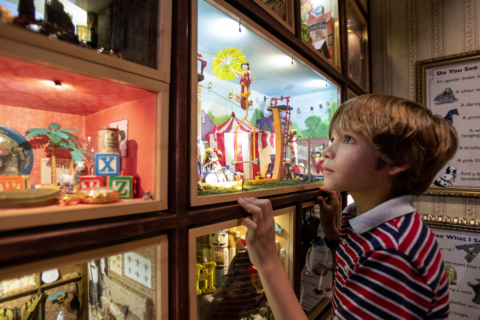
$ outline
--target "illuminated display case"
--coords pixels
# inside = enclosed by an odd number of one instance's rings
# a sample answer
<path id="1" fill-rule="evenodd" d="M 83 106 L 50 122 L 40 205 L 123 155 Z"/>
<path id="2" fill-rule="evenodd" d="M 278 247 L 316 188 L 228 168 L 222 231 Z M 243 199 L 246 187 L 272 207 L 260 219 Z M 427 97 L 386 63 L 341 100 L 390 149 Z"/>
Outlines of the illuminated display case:
<path id="1" fill-rule="evenodd" d="M 368 92 L 369 90 L 369 61 L 368 38 L 368 32 L 367 23 L 360 10 L 354 0 L 346 0 L 347 16 L 347 37 L 348 59 L 348 76 Z"/>
<path id="2" fill-rule="evenodd" d="M 21 319 L 69 320 L 80 319 L 125 319 L 164 320 L 168 319 L 168 241 L 166 235 L 157 237 L 57 258 L 0 270 L 0 313 L 10 319 L 17 319 L 8 315 L 15 314 L 15 308 L 22 309 L 23 305 L 29 307 Z"/>
<path id="3" fill-rule="evenodd" d="M 351 89 L 348 88 L 347 91 L 347 96 L 348 100 L 349 100 L 358 96 L 358 95 L 354 93 Z"/>
<path id="4" fill-rule="evenodd" d="M 0 22 L 0 112 L 2 116 L 0 120 L 0 231 L 14 229 L 163 210 L 167 209 L 168 115 L 168 97 L 167 70 L 162 52 L 170 50 L 170 34 L 163 34 L 171 23 L 170 17 L 163 21 L 166 11 L 171 10 L 167 0 L 154 5 L 156 11 L 164 9 L 156 21 L 154 55 L 157 62 L 154 69 L 138 63 L 107 55 L 54 37 L 36 33 L 18 25 L 23 18 L 18 17 L 12 22 Z M 30 27 L 44 25 L 29 17 Z M 144 9 L 139 8 L 130 17 L 145 14 Z M 92 9 L 92 0 L 80 3 Z M 104 1 L 107 6 L 122 3 L 118 0 L 116 2 Z M 75 21 L 76 10 L 71 12 Z"/>
<path id="5" fill-rule="evenodd" d="M 250 261 L 245 241 L 246 227 L 242 226 L 239 219 L 189 230 L 189 278 L 190 320 L 205 320 L 223 318 L 238 320 L 256 316 L 265 312 L 267 320 L 271 312 L 257 271 Z M 292 286 L 294 286 L 294 235 L 295 207 L 289 207 L 280 210 L 274 211 L 277 251 Z"/>
<path id="6" fill-rule="evenodd" d="M 339 69 L 341 69 L 341 59 L 340 44 L 338 0 L 300 0 L 301 24 L 301 35 L 302 41 L 324 59 Z"/>
<path id="7" fill-rule="evenodd" d="M 328 142 L 328 125 L 339 104 L 339 86 L 302 60 L 275 43 L 267 41 L 249 26 L 239 25 L 237 20 L 217 9 L 214 2 L 210 3 L 200 0 L 198 4 L 198 71 L 192 76 L 197 99 L 192 99 L 192 116 L 191 201 L 192 206 L 236 200 L 241 195 L 261 196 L 317 188 L 323 181 L 321 166 L 321 151 Z"/>

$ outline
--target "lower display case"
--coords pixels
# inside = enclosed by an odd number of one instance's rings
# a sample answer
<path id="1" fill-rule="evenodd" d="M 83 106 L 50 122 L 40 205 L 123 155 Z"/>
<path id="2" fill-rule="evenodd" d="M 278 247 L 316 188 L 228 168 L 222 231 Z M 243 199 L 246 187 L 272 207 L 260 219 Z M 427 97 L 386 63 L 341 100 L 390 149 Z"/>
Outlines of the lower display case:
<path id="1" fill-rule="evenodd" d="M 271 319 L 272 314 L 257 271 L 250 261 L 245 239 L 247 228 L 241 225 L 242 220 L 239 219 L 192 229 L 189 233 L 189 320 L 228 319 L 232 320 L 249 319 Z M 288 276 L 290 283 L 294 287 L 294 241 L 295 219 L 295 206 L 274 211 L 275 221 L 277 251 Z"/>
<path id="2" fill-rule="evenodd" d="M 166 235 L 61 257 L 9 268 L 0 269 L 0 319 L 43 319 L 47 320 L 108 319 L 163 320 L 168 319 L 168 240 Z"/>

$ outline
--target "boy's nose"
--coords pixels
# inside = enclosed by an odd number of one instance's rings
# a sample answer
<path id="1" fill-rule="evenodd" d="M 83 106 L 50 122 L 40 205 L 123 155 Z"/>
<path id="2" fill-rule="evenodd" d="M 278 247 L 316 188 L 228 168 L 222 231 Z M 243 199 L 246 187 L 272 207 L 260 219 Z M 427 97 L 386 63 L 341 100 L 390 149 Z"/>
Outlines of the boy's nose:
<path id="1" fill-rule="evenodd" d="M 327 147 L 322 151 L 322 154 L 323 158 L 332 159 L 334 155 L 334 153 L 331 147 L 331 145 Z"/>

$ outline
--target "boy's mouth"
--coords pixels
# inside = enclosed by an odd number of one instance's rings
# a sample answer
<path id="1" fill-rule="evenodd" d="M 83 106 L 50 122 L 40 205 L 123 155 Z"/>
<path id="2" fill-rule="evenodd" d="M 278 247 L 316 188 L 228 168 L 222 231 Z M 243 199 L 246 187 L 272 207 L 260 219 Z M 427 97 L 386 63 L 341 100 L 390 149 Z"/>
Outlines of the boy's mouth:
<path id="1" fill-rule="evenodd" d="M 327 167 L 323 166 L 323 171 L 336 172 Z"/>

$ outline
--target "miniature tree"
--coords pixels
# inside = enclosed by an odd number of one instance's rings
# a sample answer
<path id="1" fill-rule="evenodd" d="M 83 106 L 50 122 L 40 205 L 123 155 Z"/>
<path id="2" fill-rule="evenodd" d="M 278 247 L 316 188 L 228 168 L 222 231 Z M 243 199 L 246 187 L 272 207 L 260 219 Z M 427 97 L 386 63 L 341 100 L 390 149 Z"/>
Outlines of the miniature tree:
<path id="1" fill-rule="evenodd" d="M 81 161 L 81 152 L 77 150 L 77 143 L 80 138 L 71 133 L 81 133 L 77 130 L 73 129 L 60 129 L 61 125 L 58 123 L 49 123 L 48 129 L 40 128 L 33 128 L 26 131 L 27 133 L 24 137 L 47 137 L 49 141 L 50 147 L 47 149 L 50 149 L 52 153 L 52 178 L 52 183 L 55 184 L 57 179 L 56 178 L 56 167 L 55 150 L 59 149 L 68 150 L 72 153 L 72 157 L 71 169 L 73 169 L 73 161 Z"/>

